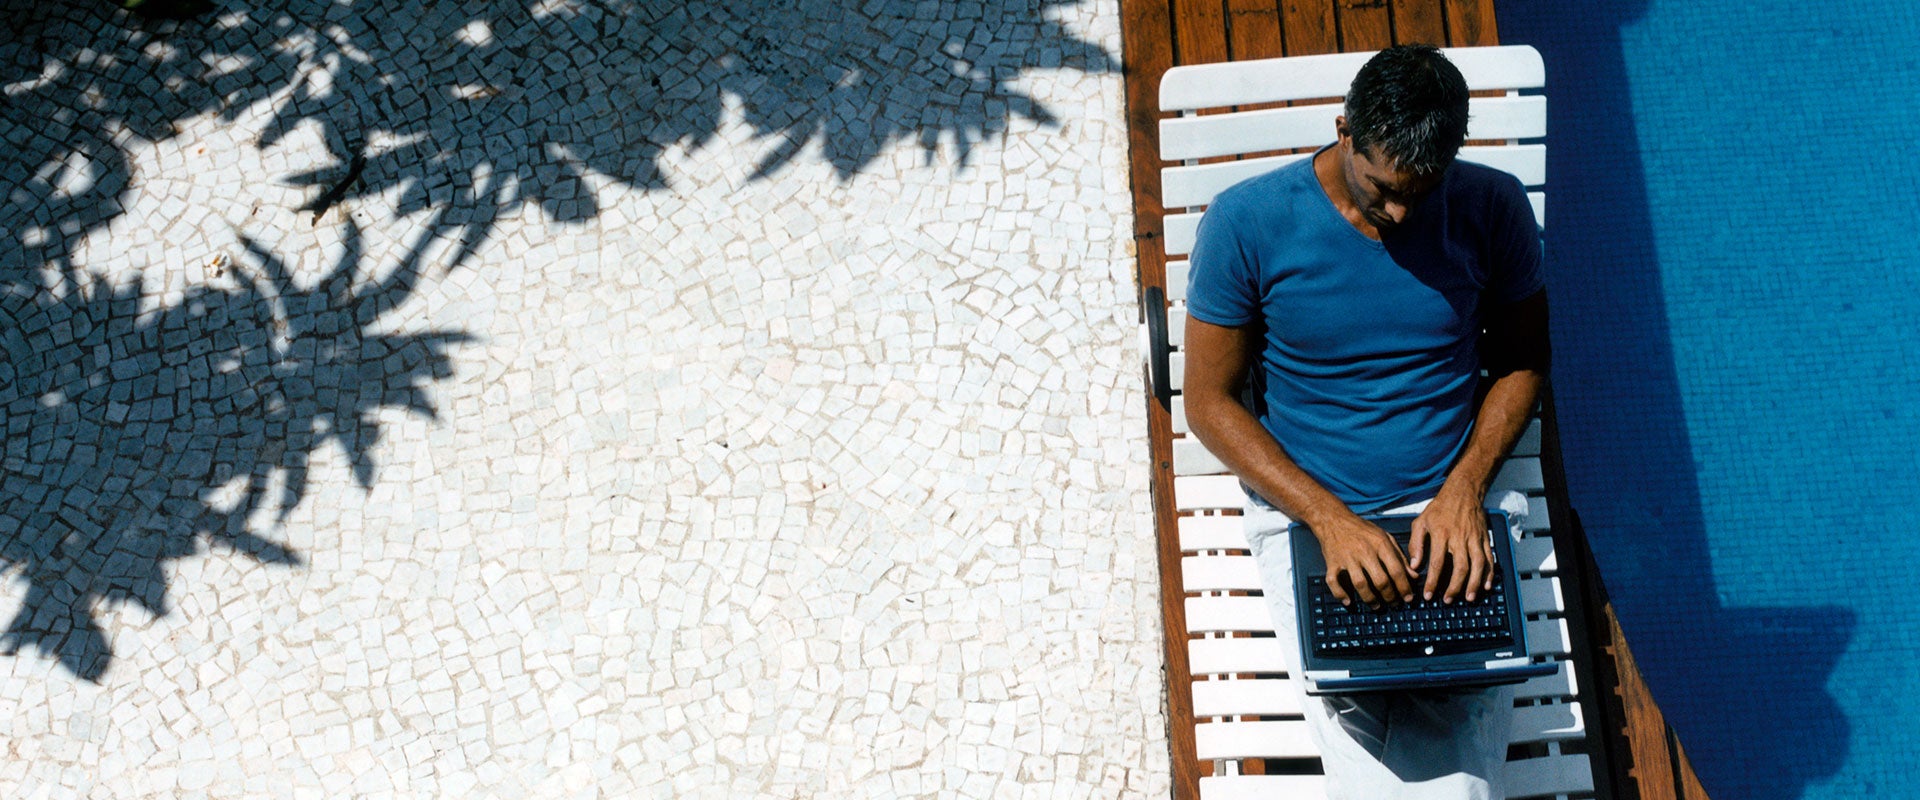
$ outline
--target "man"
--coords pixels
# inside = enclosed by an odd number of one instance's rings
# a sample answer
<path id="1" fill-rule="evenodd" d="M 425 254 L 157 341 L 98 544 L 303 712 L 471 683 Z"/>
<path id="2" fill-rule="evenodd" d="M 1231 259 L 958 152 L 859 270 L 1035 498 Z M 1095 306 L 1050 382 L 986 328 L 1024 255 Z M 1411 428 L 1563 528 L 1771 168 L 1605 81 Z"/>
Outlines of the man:
<path id="1" fill-rule="evenodd" d="M 1336 126 L 1336 141 L 1310 157 L 1228 189 L 1209 206 L 1192 256 L 1184 401 L 1193 432 L 1240 478 L 1250 493 L 1246 529 L 1306 714 L 1322 752 L 1331 797 L 1501 798 L 1511 688 L 1308 697 L 1298 676 L 1287 525 L 1298 519 L 1313 529 L 1339 600 L 1377 605 L 1422 597 L 1470 601 L 1489 588 L 1494 575 L 1482 504 L 1490 502 L 1523 512 L 1524 498 L 1487 498 L 1494 469 L 1523 431 L 1548 369 L 1547 311 L 1538 234 L 1523 188 L 1511 175 L 1454 159 L 1466 133 L 1468 92 L 1458 71 L 1432 46 L 1400 46 L 1379 53 L 1358 72 Z M 1385 511 L 1419 514 L 1407 553 L 1362 514 Z M 1251 382 L 1252 409 L 1237 400 L 1243 378 Z"/>

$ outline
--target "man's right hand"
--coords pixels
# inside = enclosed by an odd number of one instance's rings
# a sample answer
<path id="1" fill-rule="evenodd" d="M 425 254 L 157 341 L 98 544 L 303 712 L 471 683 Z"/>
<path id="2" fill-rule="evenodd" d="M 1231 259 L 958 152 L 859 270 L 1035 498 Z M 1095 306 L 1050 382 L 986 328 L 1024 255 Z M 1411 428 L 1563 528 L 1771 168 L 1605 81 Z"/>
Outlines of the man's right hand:
<path id="1" fill-rule="evenodd" d="M 1345 605 L 1351 606 L 1356 597 L 1371 608 L 1394 602 L 1412 602 L 1415 574 L 1395 540 L 1379 527 L 1351 513 L 1336 516 L 1310 528 L 1318 540 L 1327 569 L 1327 584 L 1331 593 Z"/>

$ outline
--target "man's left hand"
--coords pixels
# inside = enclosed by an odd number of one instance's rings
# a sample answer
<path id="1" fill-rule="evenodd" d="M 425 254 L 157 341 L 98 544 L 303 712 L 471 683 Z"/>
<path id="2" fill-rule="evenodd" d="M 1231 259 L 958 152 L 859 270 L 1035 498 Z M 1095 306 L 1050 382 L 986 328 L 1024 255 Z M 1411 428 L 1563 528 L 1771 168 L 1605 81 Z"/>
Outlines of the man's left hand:
<path id="1" fill-rule="evenodd" d="M 1444 602 L 1451 603 L 1463 596 L 1471 603 L 1479 594 L 1492 588 L 1494 559 L 1481 498 L 1444 487 L 1413 523 L 1409 545 L 1410 566 L 1416 570 L 1426 570 L 1422 597 L 1432 600 L 1443 574 L 1450 576 L 1442 595 Z"/>

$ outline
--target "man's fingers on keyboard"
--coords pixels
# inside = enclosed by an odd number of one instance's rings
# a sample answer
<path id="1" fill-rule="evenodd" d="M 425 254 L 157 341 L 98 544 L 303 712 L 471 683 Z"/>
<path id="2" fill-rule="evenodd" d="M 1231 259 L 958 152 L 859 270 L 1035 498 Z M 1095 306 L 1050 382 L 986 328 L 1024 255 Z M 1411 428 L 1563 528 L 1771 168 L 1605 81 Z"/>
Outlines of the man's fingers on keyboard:
<path id="1" fill-rule="evenodd" d="M 1469 602 L 1476 600 L 1484 583 L 1488 565 L 1483 549 L 1477 546 L 1469 545 L 1468 549 L 1470 554 L 1470 574 L 1465 586 L 1466 598 Z"/>
<path id="2" fill-rule="evenodd" d="M 1445 595 L 1445 600 L 1450 603 L 1460 599 L 1467 590 L 1472 568 L 1472 558 L 1466 553 L 1467 548 L 1456 544 L 1449 547 L 1448 554 L 1450 564 L 1448 584 Z"/>
<path id="3" fill-rule="evenodd" d="M 1376 583 L 1384 598 L 1403 601 L 1411 598 L 1412 582 L 1406 560 L 1396 545 L 1388 541 L 1385 548 L 1385 552 L 1381 554 L 1381 577 Z"/>
<path id="4" fill-rule="evenodd" d="M 1351 606 L 1352 600 L 1346 587 L 1347 581 L 1341 579 L 1340 571 L 1330 569 L 1327 573 L 1325 583 L 1330 594 L 1344 606 Z"/>
<path id="5" fill-rule="evenodd" d="M 1372 607 L 1379 606 L 1379 597 L 1375 591 L 1372 578 L 1363 566 L 1350 571 L 1348 574 L 1355 598 L 1366 605 Z"/>
<path id="6" fill-rule="evenodd" d="M 1405 578 L 1389 565 L 1399 560 L 1397 553 L 1389 560 L 1384 560 L 1368 565 L 1368 577 L 1376 594 L 1375 606 L 1392 603 L 1404 596 Z"/>
<path id="7" fill-rule="evenodd" d="M 1493 585 L 1498 563 L 1490 537 L 1482 541 L 1485 555 L 1486 568 L 1482 584 L 1482 591 L 1491 591 Z"/>

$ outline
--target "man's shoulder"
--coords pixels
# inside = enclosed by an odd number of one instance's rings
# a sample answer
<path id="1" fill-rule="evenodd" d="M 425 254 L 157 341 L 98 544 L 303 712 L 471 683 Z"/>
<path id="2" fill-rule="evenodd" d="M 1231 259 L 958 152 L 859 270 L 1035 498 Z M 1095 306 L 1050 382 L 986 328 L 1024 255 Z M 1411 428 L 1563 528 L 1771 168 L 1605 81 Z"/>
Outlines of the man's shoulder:
<path id="1" fill-rule="evenodd" d="M 1293 200 L 1315 179 L 1311 167 L 1311 158 L 1291 162 L 1269 171 L 1247 178 L 1221 191 L 1212 201 L 1208 210 L 1237 217 L 1256 214 L 1287 213 Z"/>
<path id="2" fill-rule="evenodd" d="M 1449 168 L 1445 185 L 1448 191 L 1460 195 L 1487 196 L 1515 196 L 1524 197 L 1524 188 L 1517 177 L 1505 171 L 1463 159 L 1456 159 Z"/>

